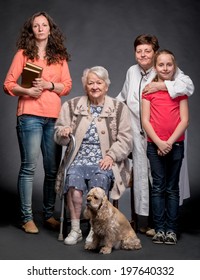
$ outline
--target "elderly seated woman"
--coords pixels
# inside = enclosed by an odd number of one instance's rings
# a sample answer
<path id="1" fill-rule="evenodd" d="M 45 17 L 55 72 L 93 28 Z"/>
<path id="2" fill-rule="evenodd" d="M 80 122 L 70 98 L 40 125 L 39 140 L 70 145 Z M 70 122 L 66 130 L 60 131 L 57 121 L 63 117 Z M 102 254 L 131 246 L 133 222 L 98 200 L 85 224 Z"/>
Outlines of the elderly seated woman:
<path id="1" fill-rule="evenodd" d="M 83 195 L 87 193 L 92 187 L 102 187 L 108 195 L 112 181 L 113 185 L 110 197 L 117 200 L 123 194 L 129 178 L 128 156 L 132 149 L 132 132 L 130 124 L 130 113 L 128 107 L 123 103 L 107 95 L 110 83 L 108 72 L 103 66 L 96 66 L 89 69 L 84 70 L 82 79 L 83 87 L 86 93 L 84 96 L 80 96 L 67 101 L 63 104 L 55 126 L 55 141 L 61 145 L 67 145 L 70 139 L 69 135 L 74 134 L 76 142 L 76 147 L 71 157 L 66 175 L 64 190 L 67 198 L 67 205 L 69 209 L 71 222 L 71 231 L 63 242 L 68 245 L 72 245 L 82 240 L 82 233 L 80 227 L 80 218 L 82 209 Z M 93 232 L 91 227 L 86 243 L 91 241 Z"/>

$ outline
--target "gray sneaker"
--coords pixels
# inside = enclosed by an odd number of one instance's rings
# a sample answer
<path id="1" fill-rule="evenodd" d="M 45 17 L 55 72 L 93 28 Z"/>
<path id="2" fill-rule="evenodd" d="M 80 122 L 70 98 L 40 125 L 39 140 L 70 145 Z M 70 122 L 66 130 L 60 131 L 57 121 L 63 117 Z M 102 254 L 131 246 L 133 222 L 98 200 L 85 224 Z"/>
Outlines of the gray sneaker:
<path id="1" fill-rule="evenodd" d="M 164 243 L 165 241 L 165 233 L 162 231 L 158 231 L 153 237 L 152 239 L 153 243 L 160 244 Z"/>
<path id="2" fill-rule="evenodd" d="M 165 244 L 174 245 L 177 243 L 177 237 L 175 233 L 173 232 L 167 232 L 166 235 L 165 240 Z"/>

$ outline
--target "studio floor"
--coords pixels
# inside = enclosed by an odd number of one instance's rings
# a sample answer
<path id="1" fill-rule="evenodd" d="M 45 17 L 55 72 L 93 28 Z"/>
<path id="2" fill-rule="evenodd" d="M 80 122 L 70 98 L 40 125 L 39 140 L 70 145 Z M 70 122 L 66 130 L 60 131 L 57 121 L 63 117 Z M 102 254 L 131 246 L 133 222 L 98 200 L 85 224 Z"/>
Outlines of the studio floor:
<path id="1" fill-rule="evenodd" d="M 81 224 L 84 239 L 81 242 L 73 246 L 64 245 L 63 241 L 58 241 L 59 232 L 52 231 L 44 227 L 41 211 L 34 211 L 35 222 L 39 228 L 39 234 L 26 234 L 20 227 L 18 216 L 18 211 L 17 196 L 6 191 L 1 191 L 0 194 L 0 248 L 0 259 L 3 260 L 95 260 L 178 260 L 200 260 L 200 224 L 198 216 L 199 210 L 199 197 L 197 196 L 193 199 L 186 200 L 180 210 L 180 235 L 177 245 L 153 244 L 151 238 L 146 236 L 145 234 L 137 233 L 142 243 L 142 249 L 135 251 L 117 250 L 113 250 L 111 254 L 107 255 L 103 255 L 96 252 L 92 252 L 84 250 L 84 242 L 88 232 L 88 224 Z M 33 206 L 37 209 L 42 206 L 35 202 Z M 70 228 L 65 228 L 64 237 L 69 229 Z M 59 210 L 56 214 L 56 217 L 59 218 Z"/>

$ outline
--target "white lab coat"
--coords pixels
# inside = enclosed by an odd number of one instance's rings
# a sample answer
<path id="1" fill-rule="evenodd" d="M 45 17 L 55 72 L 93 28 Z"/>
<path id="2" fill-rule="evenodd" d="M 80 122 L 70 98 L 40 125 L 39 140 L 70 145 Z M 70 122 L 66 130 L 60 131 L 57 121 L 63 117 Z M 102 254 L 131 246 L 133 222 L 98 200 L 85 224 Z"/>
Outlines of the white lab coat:
<path id="1" fill-rule="evenodd" d="M 151 182 L 150 168 L 146 153 L 146 149 L 147 145 L 146 137 L 140 134 L 141 128 L 140 115 L 141 101 L 141 97 L 142 91 L 145 85 L 151 82 L 155 76 L 155 72 L 153 68 L 149 69 L 141 80 L 143 71 L 138 64 L 137 64 L 130 67 L 127 72 L 125 81 L 122 90 L 117 97 L 118 100 L 126 102 L 131 112 L 131 122 L 133 130 L 134 137 L 133 138 L 133 149 L 132 153 L 133 157 L 133 164 L 134 178 L 133 182 L 135 206 L 135 211 L 138 215 L 149 216 L 149 179 Z M 185 75 L 180 69 L 177 69 L 174 81 L 164 81 L 171 97 L 174 98 L 178 96 L 187 94 L 189 96 L 193 94 L 194 88 L 193 83 L 189 77 Z M 180 206 L 183 202 L 183 199 L 188 198 L 190 195 L 189 181 L 188 177 L 187 158 L 187 138 L 185 141 L 185 155 L 182 166 L 181 170 L 180 179 Z"/>

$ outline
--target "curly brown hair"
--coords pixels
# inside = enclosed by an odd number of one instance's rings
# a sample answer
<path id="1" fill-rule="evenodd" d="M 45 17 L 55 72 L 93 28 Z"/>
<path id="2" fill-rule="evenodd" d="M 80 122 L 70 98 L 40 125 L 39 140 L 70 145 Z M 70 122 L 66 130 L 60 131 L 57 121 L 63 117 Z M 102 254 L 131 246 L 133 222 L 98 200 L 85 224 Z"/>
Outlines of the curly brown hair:
<path id="1" fill-rule="evenodd" d="M 42 11 L 43 12 L 38 12 L 32 15 L 24 24 L 22 28 L 18 39 L 16 45 L 18 50 L 23 48 L 24 52 L 23 51 L 24 55 L 28 57 L 31 60 L 37 59 L 39 58 L 38 54 L 38 50 L 32 28 L 33 22 L 35 18 L 41 15 L 45 17 L 48 21 L 50 28 L 50 34 L 48 40 L 48 42 L 46 48 L 46 55 L 47 63 L 48 65 L 52 64 L 59 63 L 66 59 L 68 62 L 70 59 L 70 55 L 67 51 L 66 47 L 64 46 L 64 42 L 65 38 L 55 22 L 53 20 L 46 12 Z"/>

